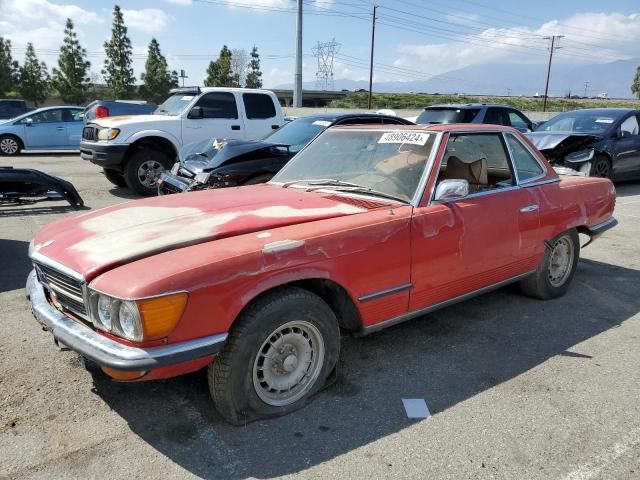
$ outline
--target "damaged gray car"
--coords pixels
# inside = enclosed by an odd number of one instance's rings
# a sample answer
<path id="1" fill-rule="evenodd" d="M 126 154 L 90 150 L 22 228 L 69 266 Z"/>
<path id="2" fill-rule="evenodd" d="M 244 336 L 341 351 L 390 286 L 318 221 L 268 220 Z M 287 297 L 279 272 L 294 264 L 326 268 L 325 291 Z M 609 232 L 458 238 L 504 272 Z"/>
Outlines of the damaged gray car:
<path id="1" fill-rule="evenodd" d="M 563 113 L 552 118 L 538 127 L 535 132 L 526 134 L 533 144 L 556 166 L 568 167 L 589 176 L 606 177 L 616 181 L 640 179 L 640 110 L 620 108 L 586 109 Z"/>

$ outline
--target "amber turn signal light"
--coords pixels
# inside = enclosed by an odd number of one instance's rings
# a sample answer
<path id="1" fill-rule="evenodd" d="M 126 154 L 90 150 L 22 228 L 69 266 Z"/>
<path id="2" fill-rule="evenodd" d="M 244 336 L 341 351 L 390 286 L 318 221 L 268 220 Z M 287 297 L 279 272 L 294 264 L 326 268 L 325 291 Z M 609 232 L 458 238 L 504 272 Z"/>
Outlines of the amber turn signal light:
<path id="1" fill-rule="evenodd" d="M 154 340 L 166 337 L 172 332 L 180 319 L 186 305 L 188 296 L 186 292 L 136 301 L 142 326 L 144 341 L 150 340 Z"/>

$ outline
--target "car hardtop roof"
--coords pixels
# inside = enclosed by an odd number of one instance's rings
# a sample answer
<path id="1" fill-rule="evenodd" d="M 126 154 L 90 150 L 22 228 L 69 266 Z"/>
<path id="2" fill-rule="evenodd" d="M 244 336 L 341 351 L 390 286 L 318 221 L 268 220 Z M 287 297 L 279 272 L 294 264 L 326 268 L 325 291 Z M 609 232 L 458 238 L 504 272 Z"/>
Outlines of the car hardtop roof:
<path id="1" fill-rule="evenodd" d="M 390 115 L 367 112 L 339 112 L 335 113 L 326 113 L 311 115 L 300 117 L 297 120 L 303 119 L 311 121 L 332 121 L 342 120 L 346 118 L 386 118 L 409 122 L 409 121 L 400 117 Z"/>
<path id="2" fill-rule="evenodd" d="M 562 112 L 557 115 L 572 113 L 583 113 L 610 114 L 619 114 L 633 112 L 640 112 L 640 109 L 636 109 L 623 107 L 606 107 L 602 108 L 593 108 L 579 109 L 567 112 Z"/>
<path id="3" fill-rule="evenodd" d="M 197 94 L 215 92 L 235 92 L 254 93 L 258 92 L 263 93 L 274 93 L 270 90 L 266 89 L 258 89 L 235 87 L 200 87 L 196 86 L 192 87 L 184 86 L 186 87 L 179 87 L 171 89 L 169 93 L 171 95 L 183 93 L 184 94 Z"/>
<path id="4" fill-rule="evenodd" d="M 458 109 L 477 108 L 486 106 L 497 107 L 501 107 L 515 109 L 515 107 L 509 105 L 496 103 L 462 103 L 458 104 L 454 103 L 449 103 L 447 104 L 436 104 L 425 107 L 424 106 L 424 110 L 427 110 L 431 108 L 453 108 Z"/>
<path id="5" fill-rule="evenodd" d="M 517 130 L 511 127 L 500 125 L 486 124 L 453 123 L 449 124 L 415 125 L 371 125 L 373 124 L 335 126 L 330 129 L 373 130 L 379 130 L 383 131 L 390 130 L 407 130 L 414 131 L 437 132 L 466 131 L 492 131 L 517 132 Z"/>

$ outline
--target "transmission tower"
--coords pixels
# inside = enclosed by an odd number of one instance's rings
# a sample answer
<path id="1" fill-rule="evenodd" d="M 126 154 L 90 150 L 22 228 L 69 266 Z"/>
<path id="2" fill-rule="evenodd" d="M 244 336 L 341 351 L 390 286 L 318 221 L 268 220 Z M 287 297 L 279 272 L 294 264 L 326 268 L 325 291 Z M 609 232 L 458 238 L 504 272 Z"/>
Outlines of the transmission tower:
<path id="1" fill-rule="evenodd" d="M 333 90 L 334 86 L 333 79 L 334 75 L 333 70 L 335 56 L 339 50 L 340 44 L 336 42 L 334 37 L 333 41 L 322 43 L 318 42 L 312 49 L 313 54 L 317 59 L 316 88 L 318 90 Z"/>

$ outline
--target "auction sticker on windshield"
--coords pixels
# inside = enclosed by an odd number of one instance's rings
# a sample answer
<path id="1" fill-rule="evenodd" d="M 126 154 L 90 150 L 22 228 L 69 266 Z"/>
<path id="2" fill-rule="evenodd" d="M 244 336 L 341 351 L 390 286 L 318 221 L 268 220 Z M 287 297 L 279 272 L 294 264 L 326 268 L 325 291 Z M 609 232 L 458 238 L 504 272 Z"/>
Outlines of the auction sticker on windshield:
<path id="1" fill-rule="evenodd" d="M 388 132 L 383 134 L 378 142 L 379 143 L 406 144 L 425 145 L 430 135 L 426 133 L 416 132 Z"/>

